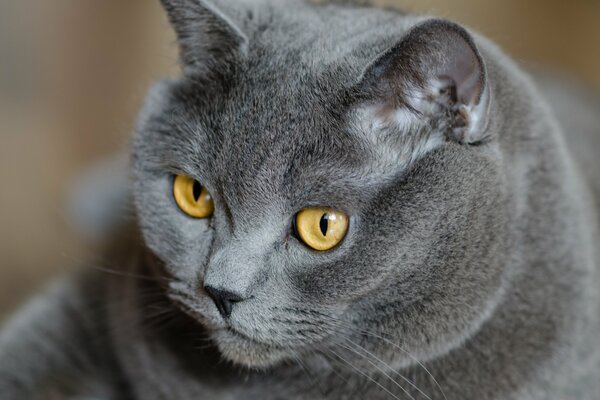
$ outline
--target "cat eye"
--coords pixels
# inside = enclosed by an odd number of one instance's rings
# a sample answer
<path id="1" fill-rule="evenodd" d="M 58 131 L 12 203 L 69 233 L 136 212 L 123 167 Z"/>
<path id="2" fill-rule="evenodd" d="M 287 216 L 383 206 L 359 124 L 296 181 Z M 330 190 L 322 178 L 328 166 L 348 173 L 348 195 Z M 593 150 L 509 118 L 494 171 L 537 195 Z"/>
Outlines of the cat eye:
<path id="1" fill-rule="evenodd" d="M 297 236 L 309 247 L 318 251 L 325 251 L 330 250 L 337 246 L 343 240 L 347 233 L 349 225 L 349 218 L 345 213 L 329 208 L 308 208 L 301 211 L 296 215 L 294 225 Z"/>
<path id="2" fill-rule="evenodd" d="M 214 211 L 214 205 L 213 200 L 208 190 L 197 181 L 189 177 L 181 175 L 177 175 L 173 182 L 173 193 L 175 201 L 181 210 L 188 215 L 194 218 L 207 218 L 211 217 Z"/>

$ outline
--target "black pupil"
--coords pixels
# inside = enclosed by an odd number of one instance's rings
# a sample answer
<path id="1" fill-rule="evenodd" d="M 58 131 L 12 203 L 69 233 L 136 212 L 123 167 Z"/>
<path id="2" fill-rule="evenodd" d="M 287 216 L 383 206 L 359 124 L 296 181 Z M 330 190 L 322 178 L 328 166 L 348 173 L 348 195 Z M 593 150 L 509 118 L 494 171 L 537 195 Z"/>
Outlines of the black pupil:
<path id="1" fill-rule="evenodd" d="M 193 195 L 196 202 L 198 201 L 201 195 L 202 189 L 202 187 L 199 182 L 195 181 L 193 187 Z"/>
<path id="2" fill-rule="evenodd" d="M 320 221 L 320 229 L 324 237 L 325 236 L 326 236 L 328 228 L 328 223 L 329 215 L 327 214 L 323 214 Z"/>

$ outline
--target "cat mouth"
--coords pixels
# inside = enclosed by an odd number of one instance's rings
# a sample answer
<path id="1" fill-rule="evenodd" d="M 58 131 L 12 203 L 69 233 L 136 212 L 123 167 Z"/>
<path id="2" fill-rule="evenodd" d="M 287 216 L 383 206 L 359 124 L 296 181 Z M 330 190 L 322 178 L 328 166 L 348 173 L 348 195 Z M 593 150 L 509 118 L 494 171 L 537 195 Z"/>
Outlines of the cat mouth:
<path id="1" fill-rule="evenodd" d="M 212 332 L 211 336 L 223 357 L 237 364 L 257 368 L 266 368 L 271 367 L 288 358 L 290 349 L 273 343 L 268 343 L 251 337 L 231 327 L 226 327 Z"/>
<path id="2" fill-rule="evenodd" d="M 201 325 L 208 336 L 217 348 L 222 357 L 236 364 L 248 367 L 259 368 L 270 368 L 291 357 L 297 350 L 293 346 L 276 343 L 272 340 L 263 340 L 252 336 L 222 321 L 217 322 L 212 319 L 187 295 L 180 293 L 171 293 L 170 298 L 178 305 L 179 309 Z"/>
<path id="3" fill-rule="evenodd" d="M 253 344 L 266 346 L 270 346 L 269 344 L 259 341 L 229 326 L 223 329 L 227 334 L 228 334 L 232 336 L 241 340 L 246 341 Z"/>
<path id="4" fill-rule="evenodd" d="M 236 339 L 246 343 L 249 345 L 254 345 L 258 347 L 264 347 L 272 349 L 276 349 L 282 351 L 289 350 L 290 347 L 268 342 L 262 341 L 254 338 L 232 327 L 228 326 L 228 327 L 218 330 L 217 332 L 221 332 L 235 340 Z"/>

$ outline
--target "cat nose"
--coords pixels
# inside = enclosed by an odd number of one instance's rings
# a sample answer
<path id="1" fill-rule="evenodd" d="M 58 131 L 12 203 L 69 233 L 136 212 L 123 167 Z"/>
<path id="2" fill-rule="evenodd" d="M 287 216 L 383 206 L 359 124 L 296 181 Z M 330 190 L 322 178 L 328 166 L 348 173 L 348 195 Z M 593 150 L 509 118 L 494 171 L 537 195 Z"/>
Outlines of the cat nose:
<path id="1" fill-rule="evenodd" d="M 205 286 L 204 288 L 207 293 L 213 300 L 223 318 L 227 318 L 231 315 L 232 309 L 234 304 L 246 300 L 237 294 L 229 291 L 215 288 L 211 286 Z"/>

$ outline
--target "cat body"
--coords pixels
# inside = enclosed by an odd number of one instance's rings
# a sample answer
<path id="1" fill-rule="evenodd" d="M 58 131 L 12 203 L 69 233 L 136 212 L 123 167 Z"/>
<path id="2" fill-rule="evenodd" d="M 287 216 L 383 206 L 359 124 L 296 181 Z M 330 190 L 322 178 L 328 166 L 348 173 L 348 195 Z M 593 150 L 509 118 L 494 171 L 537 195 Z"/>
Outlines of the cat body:
<path id="1" fill-rule="evenodd" d="M 266 1 L 218 2 L 218 7 L 198 0 L 162 0 L 180 41 L 183 77 L 158 83 L 148 96 L 132 142 L 132 191 L 141 238 L 128 238 L 109 263 L 120 267 L 111 274 L 89 271 L 64 280 L 17 315 L 0 334 L 0 390 L 3 399 L 50 398 L 48 389 L 59 398 L 140 399 L 494 399 L 597 399 L 600 393 L 600 264 L 597 209 L 599 177 L 597 99 L 573 91 L 553 90 L 553 81 L 540 82 L 541 89 L 491 42 L 451 22 L 365 7 Z M 351 218 L 347 234 L 338 246 L 328 252 L 311 251 L 294 233 L 294 215 L 304 207 L 325 206 L 342 210 Z M 173 196 L 173 176 L 190 176 L 209 190 L 216 206 L 210 219 L 192 219 L 178 208 Z M 237 295 L 227 314 L 209 292 L 211 286 Z"/>

